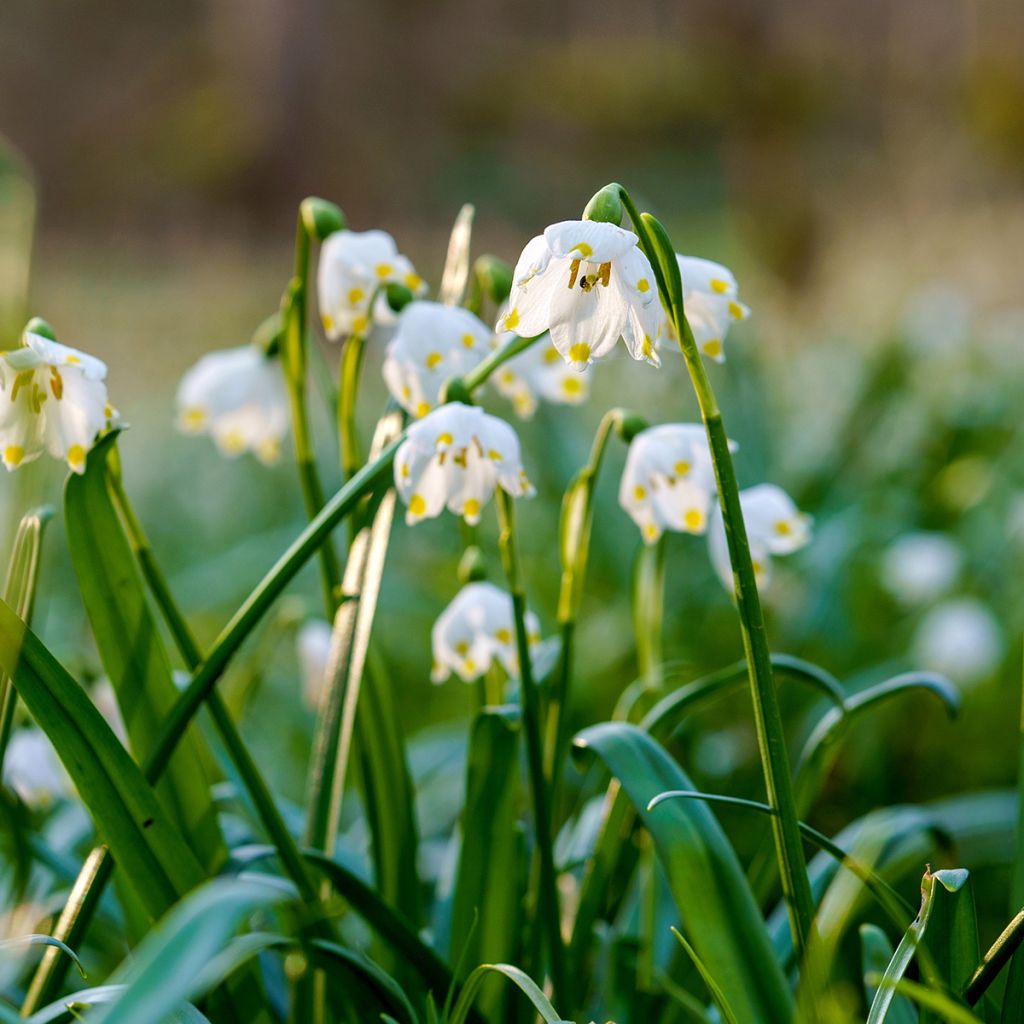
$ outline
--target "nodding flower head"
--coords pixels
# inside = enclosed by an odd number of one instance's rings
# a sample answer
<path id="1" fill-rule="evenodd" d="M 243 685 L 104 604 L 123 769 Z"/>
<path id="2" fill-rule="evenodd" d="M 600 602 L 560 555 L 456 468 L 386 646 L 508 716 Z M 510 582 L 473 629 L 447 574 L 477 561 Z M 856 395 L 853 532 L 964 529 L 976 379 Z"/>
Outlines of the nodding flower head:
<path id="1" fill-rule="evenodd" d="M 100 360 L 31 331 L 25 331 L 20 347 L 0 353 L 0 455 L 8 471 L 33 460 L 45 451 L 65 462 L 76 473 L 84 472 L 87 455 L 100 431 L 106 427 L 117 413 L 109 404 L 105 382 L 107 367 Z"/>
<path id="2" fill-rule="evenodd" d="M 549 329 L 554 347 L 568 364 L 579 370 L 612 351 L 621 336 L 632 358 L 658 365 L 657 344 L 665 324 L 665 315 L 659 299 L 651 264 L 638 247 L 636 235 L 610 223 L 584 220 L 563 222 L 550 226 L 526 245 L 516 266 L 508 307 L 497 327 L 524 336 L 536 336 Z"/>
<path id="3" fill-rule="evenodd" d="M 507 423 L 472 406 L 451 402 L 436 409 L 411 425 L 395 456 L 394 469 L 396 488 L 407 508 L 406 521 L 411 525 L 423 519 L 436 517 L 445 507 L 471 524 L 478 523 L 483 508 L 498 485 L 512 496 L 531 496 L 534 492 L 522 466 L 518 436 Z"/>
<path id="4" fill-rule="evenodd" d="M 226 456 L 235 457 L 251 450 L 263 464 L 273 464 L 280 456 L 281 442 L 288 428 L 290 413 L 286 387 L 279 357 L 266 354 L 254 345 L 248 344 L 233 348 L 209 353 L 198 360 L 183 376 L 177 391 L 178 426 L 184 433 L 197 434 L 209 433 L 220 451 Z"/>
<path id="5" fill-rule="evenodd" d="M 717 362 L 724 362 L 724 343 L 731 324 L 747 319 L 750 314 L 749 308 L 738 300 L 738 285 L 732 272 L 722 265 L 709 260 L 676 254 L 683 286 L 685 313 L 700 353 Z"/>
<path id="6" fill-rule="evenodd" d="M 332 340 L 351 335 L 365 337 L 370 329 L 374 313 L 374 300 L 379 290 L 390 284 L 401 284 L 415 295 L 426 293 L 426 285 L 407 257 L 399 253 L 392 235 L 380 230 L 358 232 L 343 230 L 329 235 L 321 249 L 318 271 L 318 295 L 321 320 L 327 337 Z"/>
<path id="7" fill-rule="evenodd" d="M 493 333 L 479 318 L 467 310 L 430 301 L 412 301 L 400 314 L 395 335 L 388 344 L 383 369 L 384 380 L 391 394 L 411 415 L 422 417 L 438 404 L 445 382 L 453 377 L 461 377 L 480 363 L 492 348 Z"/>

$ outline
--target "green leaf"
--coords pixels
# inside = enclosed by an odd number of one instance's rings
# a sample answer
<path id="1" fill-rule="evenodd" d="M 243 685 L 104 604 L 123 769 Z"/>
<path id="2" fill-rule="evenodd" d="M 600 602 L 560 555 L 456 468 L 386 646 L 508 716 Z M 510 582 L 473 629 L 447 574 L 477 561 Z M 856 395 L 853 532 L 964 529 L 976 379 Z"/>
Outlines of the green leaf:
<path id="1" fill-rule="evenodd" d="M 124 984 L 109 984 L 73 993 L 49 1005 L 31 1016 L 28 1020 L 28 1024 L 69 1024 L 82 1019 L 80 1011 L 98 1006 L 105 1006 L 118 1000 L 126 989 Z M 209 1020 L 193 1006 L 187 1005 L 178 1008 L 158 1020 L 155 1024 L 212 1024 Z M 16 1018 L 22 1024 L 26 1024 L 22 1018 Z M 97 1018 L 89 1016 L 90 1022 Z"/>
<path id="2" fill-rule="evenodd" d="M 1001 1007 L 1000 1024 L 1017 1024 L 1024 1019 L 1024 951 L 1018 950 L 1012 957 Z"/>
<path id="3" fill-rule="evenodd" d="M 210 961 L 222 951 L 244 918 L 259 909 L 265 909 L 283 902 L 291 891 L 267 879 L 251 876 L 243 879 L 219 879 L 209 882 L 192 893 L 155 926 L 126 962 L 111 975 L 111 983 L 127 986 L 116 1001 L 95 1017 L 98 1024 L 159 1024 L 182 1003 L 203 994 L 202 989 L 223 979 L 205 973 Z"/>
<path id="4" fill-rule="evenodd" d="M 961 1002 L 959 996 L 970 980 L 981 958 L 972 881 L 969 877 L 954 889 L 939 887 L 935 893 L 934 906 L 924 941 L 931 955 L 940 983 L 947 987 L 954 1002 Z M 923 1007 L 920 1024 L 940 1024 L 941 1020 L 930 1008 Z"/>
<path id="5" fill-rule="evenodd" d="M 489 973 L 498 973 L 514 983 L 527 997 L 546 1024 L 562 1024 L 562 1019 L 535 982 L 521 970 L 508 964 L 483 964 L 476 968 L 469 976 L 447 1024 L 465 1024 L 470 1009 L 483 982 Z"/>
<path id="6" fill-rule="evenodd" d="M 88 977 L 77 954 L 63 942 L 49 935 L 43 934 L 32 934 L 4 940 L 0 940 L 0 951 L 25 946 L 41 945 L 56 949 L 70 957 L 75 964 L 82 978 Z"/>
<path id="7" fill-rule="evenodd" d="M 731 1008 L 725 995 L 707 967 L 693 948 L 686 940 L 679 930 L 673 927 L 672 932 L 700 974 L 715 1004 L 718 1008 L 725 1024 L 736 1024 L 737 1019 Z"/>
<path id="8" fill-rule="evenodd" d="M 49 737 L 96 824 L 145 911 L 155 919 L 177 900 L 203 880 L 203 871 L 139 769 L 85 693 L 9 606 L 0 600 L 0 666 L 11 675 L 20 696 L 37 724 Z"/>
<path id="9" fill-rule="evenodd" d="M 793 1000 L 768 938 L 767 932 L 735 853 L 710 810 L 701 803 L 674 801 L 652 813 L 647 806 L 656 795 L 670 789 L 690 790 L 694 788 L 685 773 L 653 739 L 637 727 L 624 723 L 606 723 L 583 730 L 576 738 L 576 747 L 593 751 L 616 778 L 652 836 L 678 908 L 684 933 L 702 960 L 713 967 L 719 983 L 729 995 L 736 1018 L 743 1024 L 792 1019 Z"/>
<path id="10" fill-rule="evenodd" d="M 940 894 L 955 894 L 966 885 L 969 875 L 965 869 L 951 869 L 934 872 L 926 872 L 922 881 L 922 901 L 919 913 L 905 934 L 877 985 L 878 989 L 870 1008 L 867 1024 L 883 1024 L 887 1019 L 897 988 L 926 934 L 931 916 L 937 901 L 943 898 Z M 967 1014 L 967 1020 L 974 1020 L 973 1015 Z"/>
<path id="11" fill-rule="evenodd" d="M 874 999 L 878 991 L 877 987 L 867 979 L 881 976 L 895 953 L 884 931 L 874 924 L 863 924 L 860 929 L 862 953 L 862 972 L 864 980 L 866 996 L 869 1003 Z M 889 1024 L 918 1024 L 917 1013 L 904 996 L 896 995 L 892 1001 L 888 1014 Z"/>
<path id="12" fill-rule="evenodd" d="M 450 960 L 457 955 L 471 964 L 517 960 L 522 900 L 521 870 L 523 847 L 518 828 L 520 793 L 519 753 L 520 715 L 518 707 L 491 707 L 481 710 L 472 724 L 466 770 L 466 794 L 461 825 L 461 842 L 455 885 L 448 949 Z M 486 1017 L 493 1017 L 500 1005 L 500 994 L 489 988 L 479 1004 Z"/>
<path id="13" fill-rule="evenodd" d="M 901 979 L 891 984 L 895 993 L 904 995 L 934 1015 L 932 1018 L 951 1024 L 983 1024 L 982 1020 L 942 992 L 906 979 Z M 883 979 L 879 979 L 879 984 L 886 984 Z"/>
<path id="14" fill-rule="evenodd" d="M 69 474 L 65 496 L 65 516 L 72 562 L 103 666 L 114 689 L 134 757 L 141 763 L 150 752 L 168 713 L 178 697 L 170 662 L 147 600 L 144 586 L 107 485 L 108 459 L 117 460 L 116 434 L 111 434 L 90 450 L 84 474 Z M 186 733 L 156 789 L 204 867 L 213 872 L 227 856 L 203 765 L 210 759 L 194 726 Z"/>

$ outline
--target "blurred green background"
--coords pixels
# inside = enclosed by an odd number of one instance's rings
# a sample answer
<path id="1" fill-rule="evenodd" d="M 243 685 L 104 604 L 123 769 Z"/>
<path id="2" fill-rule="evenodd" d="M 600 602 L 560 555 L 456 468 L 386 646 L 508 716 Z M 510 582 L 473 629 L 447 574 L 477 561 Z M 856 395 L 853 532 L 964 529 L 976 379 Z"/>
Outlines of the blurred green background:
<path id="1" fill-rule="evenodd" d="M 739 457 L 740 483 L 778 482 L 817 518 L 814 544 L 778 565 L 767 599 L 774 648 L 816 660 L 854 687 L 904 666 L 947 667 L 965 690 L 965 711 L 955 724 L 921 699 L 897 705 L 853 735 L 814 822 L 829 831 L 872 807 L 1015 781 L 1024 541 L 1024 312 L 1019 255 L 1024 249 L 1024 7 L 962 0 L 832 0 L 820 4 L 742 0 L 613 4 L 609 0 L 329 3 L 325 0 L 137 0 L 131 5 L 8 0 L 0 17 L 0 131 L 33 173 L 39 206 L 29 308 L 53 322 L 61 339 L 106 359 L 112 398 L 131 428 L 122 441 L 128 484 L 176 591 L 208 641 L 302 525 L 294 468 L 220 459 L 210 442 L 174 433 L 173 389 L 201 352 L 242 343 L 276 304 L 289 273 L 295 206 L 308 193 L 338 201 L 354 229 L 383 226 L 436 286 L 452 217 L 466 200 L 477 206 L 474 249 L 514 261 L 525 241 L 549 222 L 577 216 L 596 187 L 618 179 L 665 221 L 680 250 L 730 264 L 754 318 L 730 335 L 728 363 L 711 371 Z M 559 499 L 605 408 L 620 403 L 663 423 L 697 415 L 682 364 L 669 354 L 661 373 L 623 358 L 598 368 L 593 399 L 582 411 L 545 407 L 520 432 L 540 497 L 521 506 L 531 603 L 553 632 Z M 455 592 L 460 531 L 449 517 L 411 530 L 397 524 L 378 624 L 379 649 L 400 686 L 410 734 L 465 720 L 474 696 L 458 682 L 430 686 L 429 626 Z M 628 616 L 629 576 L 640 538 L 615 499 L 624 451 L 613 446 L 601 481 L 572 719 L 580 725 L 607 717 L 636 672 Z M 301 701 L 294 641 L 296 622 L 317 611 L 316 575 L 306 573 L 225 682 L 277 786 L 299 801 L 313 719 Z M 665 649 L 678 683 L 739 656 L 737 621 L 698 538 L 670 537 Z M 748 701 L 744 694 L 698 716 L 679 739 L 684 762 L 709 789 L 758 792 L 758 767 Z M 97 671 L 59 529 L 53 530 L 38 613 L 43 637 L 85 679 Z M 14 339 L 31 202 L 11 157 L 3 178 L 5 343 Z M 0 482 L 6 526 L 32 502 L 59 499 L 61 468 L 41 461 Z M 934 562 L 891 546 L 918 530 L 946 537 L 947 578 L 909 594 L 899 566 Z M 384 400 L 379 346 L 369 354 L 361 415 L 367 432 Z M 325 413 L 316 422 L 327 482 L 339 482 L 332 432 Z M 784 693 L 794 739 L 807 729 L 807 696 Z M 511 406 L 491 393 L 488 407 L 511 418 Z M 496 576 L 493 522 L 483 532 Z"/>

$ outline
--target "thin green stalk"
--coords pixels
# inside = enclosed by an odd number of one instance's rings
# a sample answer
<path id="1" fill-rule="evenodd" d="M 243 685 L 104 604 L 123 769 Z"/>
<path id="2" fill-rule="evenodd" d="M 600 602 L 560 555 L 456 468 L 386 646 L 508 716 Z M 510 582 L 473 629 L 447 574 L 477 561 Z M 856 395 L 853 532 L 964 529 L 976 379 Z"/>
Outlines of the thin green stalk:
<path id="1" fill-rule="evenodd" d="M 721 412 L 684 310 L 682 286 L 674 249 L 661 224 L 648 214 L 640 215 L 625 189 L 618 186 L 619 193 L 653 269 L 662 299 L 668 307 L 697 397 L 712 456 L 735 585 L 743 645 L 748 666 L 757 735 L 768 801 L 777 813 L 770 819 L 795 948 L 801 960 L 811 931 L 814 908 L 803 849 L 781 715 L 773 679 L 768 641 L 739 496 L 739 490 Z"/>
<path id="2" fill-rule="evenodd" d="M 1024 940 L 1024 909 L 1016 914 L 986 953 L 983 959 L 976 969 L 962 993 L 964 1000 L 971 1006 L 977 1005 L 994 980 L 1014 955 Z"/>
<path id="3" fill-rule="evenodd" d="M 534 906 L 544 925 L 549 956 L 550 974 L 554 993 L 564 992 L 563 953 L 558 892 L 554 863 L 548 791 L 544 772 L 540 698 L 533 676 L 526 621 L 527 607 L 520 571 L 515 526 L 514 500 L 500 488 L 496 493 L 500 530 L 499 540 L 503 563 L 513 604 L 520 682 L 521 702 L 534 821 L 537 854 L 539 859 L 539 887 Z"/>
<path id="4" fill-rule="evenodd" d="M 1018 816 L 1014 865 L 1011 888 L 1011 908 L 1024 905 L 1024 685 L 1022 690 L 1018 747 L 1018 775 L 1017 779 L 1018 807 Z"/>
<path id="5" fill-rule="evenodd" d="M 282 300 L 285 327 L 282 357 L 290 400 L 295 455 L 307 517 L 312 521 L 324 506 L 325 497 L 316 464 L 307 405 L 307 299 L 310 253 L 310 240 L 304 218 L 300 209 L 296 230 L 295 272 Z M 327 615 L 331 618 L 336 607 L 340 572 L 332 542 L 327 538 L 320 550 L 322 584 Z"/>
<path id="6" fill-rule="evenodd" d="M 354 334 L 345 343 L 341 357 L 338 410 L 339 451 L 344 479 L 349 479 L 363 463 L 356 422 L 356 411 L 359 381 L 365 348 L 365 338 Z"/>

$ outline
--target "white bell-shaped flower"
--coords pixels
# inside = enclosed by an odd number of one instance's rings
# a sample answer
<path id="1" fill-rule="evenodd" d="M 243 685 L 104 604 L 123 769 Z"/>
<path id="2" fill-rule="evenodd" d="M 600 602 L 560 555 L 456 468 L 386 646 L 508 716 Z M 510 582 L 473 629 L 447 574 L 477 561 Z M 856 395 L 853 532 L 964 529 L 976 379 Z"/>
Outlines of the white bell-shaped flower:
<path id="1" fill-rule="evenodd" d="M 444 682 L 453 672 L 466 682 L 470 682 L 486 673 L 493 663 L 498 662 L 510 676 L 519 676 L 519 667 L 512 597 L 489 582 L 473 582 L 464 586 L 437 620 L 432 631 L 433 668 L 431 677 L 435 683 Z M 525 620 L 532 661 L 541 643 L 539 623 L 534 613 L 526 612 Z"/>
<path id="2" fill-rule="evenodd" d="M 47 805 L 57 798 L 69 795 L 73 790 L 73 786 L 48 737 L 38 727 L 21 728 L 12 733 L 5 755 L 3 770 L 4 782 L 11 788 L 27 803 L 34 806 Z"/>
<path id="3" fill-rule="evenodd" d="M 954 586 L 964 561 L 964 552 L 952 538 L 942 533 L 918 531 L 902 535 L 890 544 L 884 552 L 881 568 L 882 581 L 888 591 L 906 606 L 930 602 L 946 594 Z"/>
<path id="4" fill-rule="evenodd" d="M 407 508 L 406 521 L 411 525 L 423 519 L 436 517 L 445 507 L 471 524 L 478 523 L 483 508 L 498 485 L 512 496 L 532 496 L 534 491 L 522 466 L 518 436 L 510 425 L 474 406 L 453 402 L 438 408 L 411 425 L 395 456 L 394 469 L 396 488 Z"/>
<path id="5" fill-rule="evenodd" d="M 993 674 L 998 668 L 1004 654 L 1005 642 L 999 623 L 987 605 L 972 597 L 961 597 L 944 601 L 930 610 L 917 627 L 912 642 L 915 659 L 925 668 L 948 675 L 954 682 L 963 685 L 974 684 Z"/>
<path id="6" fill-rule="evenodd" d="M 665 530 L 703 535 L 707 527 L 709 512 L 715 492 L 714 470 L 704 427 L 699 424 L 666 424 L 649 428 L 637 434 L 630 443 L 619 492 L 619 503 L 637 524 L 646 543 L 654 544 Z"/>
<path id="7" fill-rule="evenodd" d="M 621 336 L 632 358 L 659 364 L 656 346 L 666 323 L 651 265 L 637 245 L 637 235 L 612 224 L 594 221 L 567 221 L 548 226 L 543 235 L 533 238 L 524 249 L 515 268 L 508 308 L 497 328 L 530 337 L 550 330 L 553 344 L 566 362 L 579 370 L 612 351 Z"/>
<path id="8" fill-rule="evenodd" d="M 318 270 L 318 295 L 321 320 L 327 337 L 333 341 L 350 334 L 365 337 L 370 328 L 373 317 L 372 307 L 377 289 L 392 283 L 402 284 L 417 296 L 426 293 L 426 284 L 416 272 L 410 260 L 399 252 L 392 236 L 381 229 L 359 232 L 344 230 L 329 235 L 321 249 Z"/>
<path id="9" fill-rule="evenodd" d="M 177 391 L 178 426 L 184 433 L 197 434 L 210 433 L 222 454 L 233 457 L 251 450 L 263 464 L 272 464 L 279 458 L 282 439 L 288 429 L 290 409 L 282 367 L 277 357 L 267 355 L 253 344 L 209 353 L 198 360 L 183 376 Z"/>
<path id="10" fill-rule="evenodd" d="M 400 314 L 395 335 L 388 344 L 383 369 L 383 377 L 392 396 L 412 415 L 422 417 L 438 404 L 445 381 L 454 376 L 462 376 L 480 363 L 492 347 L 493 333 L 477 316 L 465 309 L 430 301 L 421 300 L 409 303 Z"/>
<path id="11" fill-rule="evenodd" d="M 811 540 L 812 518 L 799 510 L 786 492 L 773 484 L 762 484 L 740 491 L 740 499 L 755 576 L 759 587 L 769 583 L 772 556 L 787 555 L 804 547 Z M 712 514 L 708 532 L 709 550 L 712 563 L 724 586 L 731 591 L 735 588 L 721 509 L 717 506 Z"/>
<path id="12" fill-rule="evenodd" d="M 540 400 L 558 404 L 579 405 L 589 397 L 590 371 L 587 367 L 581 372 L 568 367 L 548 336 L 544 336 L 524 351 L 511 359 L 498 370 L 493 379 L 498 392 L 510 400 L 517 415 L 525 420 L 533 416 Z M 498 346 L 506 344 L 513 335 L 509 333 L 498 334 Z"/>
<path id="13" fill-rule="evenodd" d="M 27 330 L 22 336 L 22 347 L 0 353 L 0 454 L 7 469 L 12 470 L 47 451 L 55 458 L 66 461 L 74 473 L 84 472 L 87 453 L 93 445 L 97 434 L 107 426 L 114 412 L 108 401 L 105 380 L 107 369 L 103 361 Z"/>
<path id="14" fill-rule="evenodd" d="M 676 254 L 683 286 L 685 314 L 692 330 L 698 349 L 705 355 L 717 362 L 724 362 L 724 343 L 730 324 L 747 319 L 750 314 L 749 308 L 738 300 L 738 287 L 735 277 L 728 268 L 709 260 Z"/>

